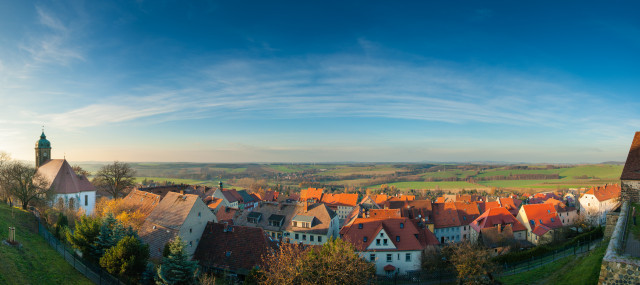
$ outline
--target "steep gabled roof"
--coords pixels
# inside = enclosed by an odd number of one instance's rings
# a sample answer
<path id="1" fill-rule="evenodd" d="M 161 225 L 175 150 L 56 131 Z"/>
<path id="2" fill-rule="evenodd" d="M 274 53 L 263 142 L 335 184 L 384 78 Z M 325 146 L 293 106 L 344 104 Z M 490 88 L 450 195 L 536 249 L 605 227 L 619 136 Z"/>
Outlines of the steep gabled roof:
<path id="1" fill-rule="evenodd" d="M 495 201 L 491 202 L 479 202 L 478 204 L 480 212 L 481 213 L 483 213 L 490 209 L 500 207 L 500 206 L 499 202 Z"/>
<path id="2" fill-rule="evenodd" d="M 458 213 L 459 219 L 461 225 L 468 225 L 480 215 L 477 202 L 468 203 L 466 202 L 454 202 L 456 209 Z"/>
<path id="3" fill-rule="evenodd" d="M 330 226 L 331 220 L 338 215 L 334 211 L 329 208 L 324 204 L 320 203 L 316 203 L 312 205 L 308 205 L 306 213 L 304 209 L 306 207 L 303 205 L 297 205 L 292 213 L 292 217 L 298 216 L 314 217 L 313 222 L 310 228 L 305 228 L 301 227 L 293 226 L 289 219 L 286 224 L 284 228 L 288 231 L 297 232 L 301 232 L 313 234 L 321 234 L 326 235 Z"/>
<path id="4" fill-rule="evenodd" d="M 489 228 L 495 228 L 495 225 L 513 225 L 512 227 L 513 231 L 523 231 L 527 229 L 506 209 L 502 207 L 493 208 L 486 211 L 472 222 L 470 225 L 477 233 L 484 229 Z"/>
<path id="5" fill-rule="evenodd" d="M 274 248 L 274 244 L 269 239 L 261 228 L 248 227 L 209 222 L 205 228 L 197 248 L 194 254 L 193 259 L 198 261 L 200 266 L 231 271 L 237 273 L 245 275 L 256 266 L 260 265 L 262 256 L 269 253 Z"/>
<path id="6" fill-rule="evenodd" d="M 165 196 L 149 215 L 145 221 L 145 223 L 150 223 L 172 229 L 179 230 L 196 202 L 200 198 L 196 195 L 190 194 L 183 194 L 172 192 L 168 192 Z"/>
<path id="7" fill-rule="evenodd" d="M 519 210 L 521 205 L 522 205 L 522 201 L 518 199 L 514 198 L 500 198 L 500 205 L 508 210 L 514 217 L 517 216 Z"/>
<path id="8" fill-rule="evenodd" d="M 640 132 L 636 132 L 629 151 L 622 173 L 620 179 L 623 180 L 640 180 Z"/>
<path id="9" fill-rule="evenodd" d="M 343 239 L 353 244 L 358 251 L 366 251 L 378 234 L 382 229 L 386 232 L 390 241 L 395 247 L 394 251 L 421 250 L 430 245 L 439 244 L 434 235 L 427 228 L 422 229 L 410 220 L 406 218 L 389 218 L 385 219 L 371 218 L 357 218 L 350 226 L 344 227 L 340 232 Z M 382 249 L 376 251 L 389 251 L 389 249 Z"/>
<path id="10" fill-rule="evenodd" d="M 228 222 L 233 223 L 236 218 L 237 215 L 239 210 L 238 209 L 224 206 L 221 206 L 216 215 L 218 222 Z"/>
<path id="11" fill-rule="evenodd" d="M 452 227 L 461 226 L 460 218 L 459 218 L 457 210 L 454 202 L 448 202 L 444 203 L 433 203 L 433 220 L 435 228 L 445 228 Z"/>
<path id="12" fill-rule="evenodd" d="M 64 194 L 77 193 L 87 191 L 96 191 L 95 187 L 91 184 L 85 176 L 78 176 L 66 160 L 67 159 L 52 159 L 54 160 L 49 160 L 43 164 L 37 169 L 37 173 L 43 177 L 47 183 L 47 188 L 53 188 L 54 193 Z"/>
<path id="13" fill-rule="evenodd" d="M 617 184 L 610 184 L 612 185 L 608 185 L 597 187 L 593 187 L 588 191 L 584 194 L 590 194 L 595 196 L 598 201 L 602 202 L 610 199 L 614 199 L 620 197 L 621 193 L 621 186 Z"/>

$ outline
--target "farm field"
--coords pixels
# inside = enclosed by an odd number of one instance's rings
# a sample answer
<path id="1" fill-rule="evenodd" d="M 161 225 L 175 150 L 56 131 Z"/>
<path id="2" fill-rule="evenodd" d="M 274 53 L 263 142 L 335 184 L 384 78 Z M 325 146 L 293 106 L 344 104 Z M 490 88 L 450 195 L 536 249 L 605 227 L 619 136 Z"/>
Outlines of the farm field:
<path id="1" fill-rule="evenodd" d="M 218 186 L 219 181 L 208 180 L 208 181 L 199 180 L 191 179 L 169 178 L 165 177 L 135 177 L 135 183 L 142 183 L 146 179 L 149 181 L 153 181 L 157 183 L 161 183 L 168 182 L 175 184 L 200 185 L 214 187 Z M 245 188 L 229 185 L 231 186 L 224 186 L 224 188 L 231 187 L 236 188 L 234 189 L 241 190 Z M 225 180 L 221 181 L 227 185 Z"/>
<path id="2" fill-rule="evenodd" d="M 360 175 L 386 175 L 395 173 L 397 171 L 402 170 L 402 168 L 399 168 L 392 165 L 374 165 L 370 166 L 338 166 L 336 169 L 325 171 L 318 174 L 322 176 L 333 175 L 339 176 Z"/>
<path id="3" fill-rule="evenodd" d="M 466 182 L 395 182 L 386 184 L 390 186 L 394 186 L 401 190 L 418 189 L 430 189 L 432 190 L 438 188 L 444 190 L 465 189 L 469 190 L 472 189 L 483 190 L 487 190 L 490 188 L 479 185 Z M 371 188 L 380 188 L 381 184 L 368 187 Z"/>
<path id="4" fill-rule="evenodd" d="M 8 227 L 12 226 L 16 227 L 16 240 L 22 244 L 21 248 L 11 247 L 0 242 L 0 284 L 94 284 L 65 261 L 37 232 L 37 223 L 33 215 L 29 212 L 14 208 L 12 213 L 12 209 L 7 205 L 0 203 L 0 239 L 5 239 L 8 235 Z"/>

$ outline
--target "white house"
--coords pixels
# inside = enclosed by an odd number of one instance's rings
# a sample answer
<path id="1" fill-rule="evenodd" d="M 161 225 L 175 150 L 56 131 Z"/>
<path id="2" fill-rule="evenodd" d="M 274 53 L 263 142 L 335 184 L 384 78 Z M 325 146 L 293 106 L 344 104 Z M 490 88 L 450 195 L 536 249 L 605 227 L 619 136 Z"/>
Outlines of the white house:
<path id="1" fill-rule="evenodd" d="M 384 219 L 374 218 L 357 218 L 354 222 L 349 225 L 344 227 L 340 232 L 341 237 L 346 241 L 353 244 L 358 254 L 366 260 L 374 263 L 376 268 L 376 274 L 381 275 L 404 274 L 420 270 L 422 252 L 429 246 L 437 245 L 438 241 L 428 228 L 420 228 L 408 218 L 388 218 Z"/>
<path id="2" fill-rule="evenodd" d="M 299 243 L 309 245 L 321 245 L 327 242 L 329 238 L 337 238 L 339 231 L 339 217 L 335 212 L 323 204 L 317 203 L 310 205 L 305 201 L 297 206 L 291 215 L 290 222 L 285 226 L 283 234 L 284 240 L 293 243 Z"/>
<path id="3" fill-rule="evenodd" d="M 544 203 L 542 204 L 536 204 L 522 205 L 516 218 L 527 230 L 527 240 L 536 245 L 547 243 L 554 241 L 558 236 L 556 233 L 563 227 L 562 223 L 553 205 Z"/>
<path id="4" fill-rule="evenodd" d="M 606 223 L 606 217 L 607 213 L 615 209 L 619 203 L 621 191 L 621 187 L 617 184 L 607 185 L 599 187 L 594 187 L 581 196 L 579 200 L 581 210 L 580 215 L 584 216 L 589 221 L 594 224 L 603 225 Z"/>

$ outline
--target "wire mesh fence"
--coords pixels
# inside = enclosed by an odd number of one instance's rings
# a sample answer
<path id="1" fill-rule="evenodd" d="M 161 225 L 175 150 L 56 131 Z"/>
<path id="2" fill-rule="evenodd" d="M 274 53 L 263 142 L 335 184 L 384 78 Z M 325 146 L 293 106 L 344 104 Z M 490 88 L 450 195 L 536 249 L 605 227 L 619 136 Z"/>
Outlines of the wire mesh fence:
<path id="1" fill-rule="evenodd" d="M 48 243 L 52 247 L 71 265 L 95 284 L 104 285 L 126 285 L 126 283 L 111 275 L 103 269 L 83 259 L 76 254 L 73 249 L 67 246 L 50 233 L 38 218 L 38 233 L 45 238 Z"/>

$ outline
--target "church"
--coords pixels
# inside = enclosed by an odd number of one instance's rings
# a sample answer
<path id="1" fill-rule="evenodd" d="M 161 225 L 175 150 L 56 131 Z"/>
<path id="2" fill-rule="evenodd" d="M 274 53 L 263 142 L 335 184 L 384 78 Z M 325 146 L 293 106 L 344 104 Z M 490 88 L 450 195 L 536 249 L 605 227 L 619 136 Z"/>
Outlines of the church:
<path id="1" fill-rule="evenodd" d="M 55 207 L 63 207 L 75 210 L 75 209 L 82 208 L 88 216 L 93 212 L 96 199 L 96 189 L 85 176 L 76 174 L 66 159 L 51 159 L 51 144 L 47 139 L 43 131 L 35 146 L 36 159 L 35 160 L 37 172 L 45 178 L 47 182 L 47 187 L 52 189 L 54 193 L 54 198 L 53 202 Z"/>

